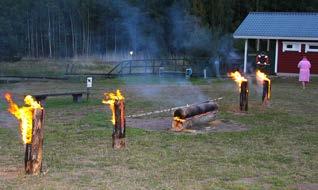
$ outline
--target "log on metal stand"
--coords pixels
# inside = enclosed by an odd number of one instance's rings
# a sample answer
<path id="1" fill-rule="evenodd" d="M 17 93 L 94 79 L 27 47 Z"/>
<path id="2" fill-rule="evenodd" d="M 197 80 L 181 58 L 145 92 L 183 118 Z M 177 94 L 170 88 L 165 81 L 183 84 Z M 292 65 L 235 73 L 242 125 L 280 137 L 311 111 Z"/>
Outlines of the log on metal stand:
<path id="1" fill-rule="evenodd" d="M 241 84 L 240 91 L 240 111 L 248 111 L 248 83 L 247 81 L 243 81 Z"/>
<path id="2" fill-rule="evenodd" d="M 174 116 L 172 123 L 172 127 L 171 130 L 176 131 L 181 131 L 185 129 L 189 129 L 195 126 L 195 125 L 199 125 L 205 123 L 206 123 L 215 119 L 217 111 L 218 111 L 218 105 L 214 102 L 206 102 L 201 104 L 193 105 L 188 107 L 180 108 L 176 110 L 175 111 L 173 116 Z"/>
<path id="3" fill-rule="evenodd" d="M 25 171 L 27 174 L 31 174 L 35 175 L 39 174 L 42 170 L 43 147 L 44 127 L 44 109 L 35 109 L 33 115 L 32 139 L 32 141 L 30 144 L 26 144 L 25 149 Z"/>
<path id="4" fill-rule="evenodd" d="M 115 149 L 120 149 L 125 148 L 126 145 L 125 138 L 126 123 L 125 118 L 125 109 L 124 100 L 116 100 L 114 104 L 115 119 L 115 123 L 112 136 L 112 147 Z"/>
<path id="5" fill-rule="evenodd" d="M 218 110 L 218 105 L 214 102 L 205 102 L 203 103 L 186 107 L 177 109 L 174 113 L 174 117 L 179 117 L 177 118 L 184 119 L 189 118 L 194 116 Z"/>
<path id="6" fill-rule="evenodd" d="M 262 99 L 263 105 L 268 105 L 269 103 L 270 96 L 271 90 L 270 82 L 266 80 L 264 80 L 263 83 L 263 90 Z"/>
<path id="7" fill-rule="evenodd" d="M 32 144 L 29 144 L 29 143 L 25 145 L 25 159 L 24 157 L 25 165 L 25 170 L 27 174 L 31 169 L 31 162 L 32 158 L 31 154 L 32 150 Z"/>

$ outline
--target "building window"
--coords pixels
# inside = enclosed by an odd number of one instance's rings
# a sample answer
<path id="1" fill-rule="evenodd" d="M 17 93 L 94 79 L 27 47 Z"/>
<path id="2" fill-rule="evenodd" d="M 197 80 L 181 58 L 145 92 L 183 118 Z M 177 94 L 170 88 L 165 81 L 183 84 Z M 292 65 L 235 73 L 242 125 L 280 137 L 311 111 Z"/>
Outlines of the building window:
<path id="1" fill-rule="evenodd" d="M 283 52 L 288 51 L 296 51 L 301 52 L 301 43 L 295 42 L 283 42 Z"/>
<path id="2" fill-rule="evenodd" d="M 318 43 L 306 43 L 306 44 L 305 48 L 306 46 L 305 50 L 306 54 L 308 52 L 318 52 Z"/>

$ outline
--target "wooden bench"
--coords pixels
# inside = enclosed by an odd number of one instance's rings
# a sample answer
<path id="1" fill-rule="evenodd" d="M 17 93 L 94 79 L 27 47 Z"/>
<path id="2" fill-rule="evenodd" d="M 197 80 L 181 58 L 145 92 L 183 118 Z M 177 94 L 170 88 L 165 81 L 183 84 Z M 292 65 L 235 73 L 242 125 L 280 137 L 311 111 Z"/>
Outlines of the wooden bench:
<path id="1" fill-rule="evenodd" d="M 58 93 L 52 93 L 40 94 L 36 94 L 32 95 L 36 100 L 42 103 L 44 103 L 46 98 L 49 96 L 66 96 L 71 95 L 73 98 L 73 102 L 75 102 L 76 103 L 81 101 L 83 95 L 86 94 L 88 99 L 88 93 L 83 91 L 81 92 L 74 92 Z"/>

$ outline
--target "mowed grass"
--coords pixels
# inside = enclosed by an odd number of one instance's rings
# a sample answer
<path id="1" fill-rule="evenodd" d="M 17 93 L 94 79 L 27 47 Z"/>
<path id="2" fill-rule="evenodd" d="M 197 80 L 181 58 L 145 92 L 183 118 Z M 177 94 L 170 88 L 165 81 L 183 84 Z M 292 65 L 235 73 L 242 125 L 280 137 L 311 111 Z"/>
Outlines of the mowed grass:
<path id="1" fill-rule="evenodd" d="M 238 91 L 232 80 L 210 80 L 194 79 L 190 81 L 172 78 L 128 77 L 95 81 L 91 99 L 78 104 L 73 104 L 70 97 L 49 98 L 46 103 L 46 114 L 43 169 L 45 173 L 39 176 L 25 176 L 23 172 L 23 146 L 20 141 L 16 126 L 9 128 L 0 128 L 0 189 L 146 189 L 295 189 L 298 184 L 307 184 L 318 183 L 318 113 L 318 79 L 314 78 L 307 90 L 302 90 L 296 78 L 273 78 L 271 106 L 265 108 L 260 105 L 260 91 L 254 84 L 250 84 L 250 93 L 249 112 L 245 114 L 238 114 Z M 208 133 L 202 134 L 178 133 L 166 131 L 148 131 L 127 126 L 127 149 L 118 151 L 111 148 L 111 140 L 112 126 L 110 122 L 110 112 L 106 105 L 101 104 L 103 93 L 117 88 L 121 88 L 126 98 L 126 110 L 128 115 L 200 101 L 205 98 L 224 97 L 219 103 L 220 107 L 218 117 L 248 126 L 249 131 Z M 79 89 L 83 83 L 66 82 L 27 83 L 8 84 L 0 86 L 2 91 L 11 90 L 20 102 L 23 92 L 33 92 L 70 90 L 72 86 Z M 154 117 L 171 117 L 167 114 L 163 116 L 148 116 L 148 120 Z"/>
<path id="2" fill-rule="evenodd" d="M 109 62 L 101 61 L 98 59 L 90 58 L 85 59 L 63 59 L 59 60 L 49 59 L 36 59 L 38 60 L 31 59 L 23 59 L 17 62 L 0 62 L 0 76 L 10 76 L 31 77 L 62 77 L 66 74 L 97 73 L 106 73 L 112 69 L 117 63 L 115 62 Z"/>

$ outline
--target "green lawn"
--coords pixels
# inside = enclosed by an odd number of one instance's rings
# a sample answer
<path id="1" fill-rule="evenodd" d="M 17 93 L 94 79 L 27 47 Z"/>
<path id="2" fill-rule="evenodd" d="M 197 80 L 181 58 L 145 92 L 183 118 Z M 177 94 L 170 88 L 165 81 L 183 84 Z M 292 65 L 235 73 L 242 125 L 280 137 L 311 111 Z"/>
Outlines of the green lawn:
<path id="1" fill-rule="evenodd" d="M 22 59 L 21 61 L 15 62 L 0 62 L 0 76 L 6 76 L 37 77 L 63 77 L 67 73 L 71 74 L 96 73 L 106 73 L 112 69 L 117 63 L 115 62 L 105 62 L 95 59 L 64 59 L 60 60 L 46 59 L 39 59 L 35 60 L 31 59 Z"/>
<path id="2" fill-rule="evenodd" d="M 70 97 L 47 98 L 46 107 L 46 117 L 44 147 L 44 174 L 39 176 L 25 176 L 23 172 L 23 146 L 20 141 L 16 125 L 6 128 L 0 127 L 0 189 L 142 189 L 235 189 L 239 190 L 260 189 L 296 189 L 297 184 L 318 184 L 318 108 L 318 78 L 314 78 L 307 90 L 302 90 L 296 78 L 273 78 L 272 100 L 269 108 L 262 107 L 260 101 L 261 91 L 254 84 L 250 85 L 249 113 L 245 114 L 238 114 L 238 92 L 234 82 L 230 80 L 210 80 L 194 79 L 190 81 L 173 78 L 127 77 L 125 78 L 95 80 L 91 101 L 73 104 Z M 207 98 L 225 97 L 219 102 L 220 108 L 217 118 L 227 120 L 247 126 L 249 130 L 238 132 L 217 132 L 200 134 L 178 133 L 167 131 L 148 131 L 127 126 L 127 149 L 115 152 L 111 147 L 111 138 L 112 128 L 109 109 L 101 103 L 103 92 L 121 88 L 126 98 L 127 115 L 197 102 Z M 85 84 L 74 81 L 56 81 L 7 84 L 0 85 L 0 93 L 9 89 L 20 103 L 23 94 L 28 93 L 82 89 Z M 171 117 L 170 113 L 143 118 L 146 119 Z M 5 104 L 1 97 L 0 107 L 4 114 Z"/>

